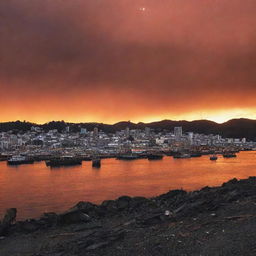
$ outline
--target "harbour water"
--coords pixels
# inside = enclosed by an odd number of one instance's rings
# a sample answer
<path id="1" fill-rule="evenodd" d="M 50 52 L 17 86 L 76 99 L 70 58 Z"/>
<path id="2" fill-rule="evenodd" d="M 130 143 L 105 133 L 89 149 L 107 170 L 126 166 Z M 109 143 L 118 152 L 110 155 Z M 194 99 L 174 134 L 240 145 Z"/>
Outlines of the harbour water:
<path id="1" fill-rule="evenodd" d="M 7 166 L 6 162 L 0 162 L 0 215 L 2 215 L 6 208 L 14 207 L 18 209 L 18 219 L 38 217 L 44 212 L 60 212 L 65 210 L 77 203 L 79 201 L 87 201 L 98 203 L 108 199 L 114 199 L 123 195 L 152 197 L 173 189 L 182 188 L 189 191 L 199 189 L 205 186 L 213 186 L 220 185 L 224 182 L 235 177 L 238 178 L 246 178 L 250 176 L 256 176 L 256 152 L 249 151 L 239 153 L 236 158 L 231 158 L 227 159 L 220 156 L 217 161 L 210 161 L 208 156 L 186 159 L 173 159 L 173 157 L 166 156 L 161 160 L 150 161 L 146 159 L 142 159 L 131 161 L 125 161 L 113 159 L 104 159 L 101 164 L 101 168 L 95 169 L 91 167 L 91 162 L 85 162 L 80 166 L 57 168 L 51 169 L 45 165 L 45 162 L 36 162 L 32 164 L 16 166 Z"/>

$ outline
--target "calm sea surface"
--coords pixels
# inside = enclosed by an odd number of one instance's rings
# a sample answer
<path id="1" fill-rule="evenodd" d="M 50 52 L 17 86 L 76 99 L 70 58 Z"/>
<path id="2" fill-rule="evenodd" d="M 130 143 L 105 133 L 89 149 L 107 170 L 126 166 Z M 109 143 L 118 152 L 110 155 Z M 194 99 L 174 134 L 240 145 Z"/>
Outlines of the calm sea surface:
<path id="1" fill-rule="evenodd" d="M 79 201 L 88 201 L 99 203 L 107 199 L 114 199 L 122 195 L 139 196 L 144 196 L 149 197 L 158 195 L 172 189 L 182 188 L 188 190 L 192 190 L 199 189 L 207 185 L 212 186 L 219 185 L 228 180 L 234 177 L 241 178 L 246 178 L 249 176 L 256 176 L 256 152 L 241 152 L 236 158 L 230 159 L 225 159 L 221 157 L 216 161 L 210 161 L 208 156 L 204 156 L 199 158 L 183 159 L 175 159 L 166 156 L 163 160 L 151 161 L 144 159 L 132 161 L 123 161 L 112 159 L 108 159 L 102 160 L 102 165 L 100 169 L 93 169 L 90 162 L 83 162 L 82 166 L 52 169 L 46 167 L 45 162 L 38 162 L 32 165 L 23 165 L 16 167 L 7 166 L 6 162 L 0 162 L 0 215 L 2 215 L 6 208 L 15 207 L 18 209 L 18 219 L 35 217 L 39 217 L 42 213 L 51 211 L 60 212 L 67 209 L 75 204 Z"/>

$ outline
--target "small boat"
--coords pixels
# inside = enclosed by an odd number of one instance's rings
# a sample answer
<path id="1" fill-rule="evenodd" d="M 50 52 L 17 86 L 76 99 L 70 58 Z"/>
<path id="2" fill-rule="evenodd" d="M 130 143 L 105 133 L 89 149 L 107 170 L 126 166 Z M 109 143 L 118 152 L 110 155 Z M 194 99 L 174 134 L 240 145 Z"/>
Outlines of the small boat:
<path id="1" fill-rule="evenodd" d="M 137 155 L 129 154 L 125 154 L 127 155 L 121 155 L 117 156 L 117 158 L 115 159 L 120 160 L 135 160 L 139 158 Z"/>
<path id="2" fill-rule="evenodd" d="M 97 159 L 92 159 L 92 167 L 96 168 L 100 168 L 101 166 L 101 159 L 99 158 L 95 158 Z"/>
<path id="3" fill-rule="evenodd" d="M 237 157 L 235 153 L 224 153 L 223 156 L 225 158 L 233 158 Z"/>
<path id="4" fill-rule="evenodd" d="M 216 155 L 212 155 L 211 157 L 210 155 L 210 160 L 216 161 L 218 158 L 218 156 Z"/>
<path id="5" fill-rule="evenodd" d="M 55 167 L 68 166 L 81 165 L 82 163 L 82 162 L 81 158 L 77 158 L 69 156 L 62 156 L 64 157 L 55 158 L 51 159 L 47 161 L 46 160 L 46 165 L 51 167 Z"/>
<path id="6" fill-rule="evenodd" d="M 91 161 L 92 159 L 93 158 L 89 155 L 81 155 L 78 157 L 82 159 L 82 161 Z"/>
<path id="7" fill-rule="evenodd" d="M 18 155 L 14 156 L 13 156 L 8 160 L 7 161 L 8 165 L 14 165 L 29 164 L 33 164 L 34 162 L 34 160 L 24 156 Z"/>
<path id="8" fill-rule="evenodd" d="M 201 157 L 202 155 L 202 153 L 198 152 L 193 152 L 189 155 L 192 157 Z"/>
<path id="9" fill-rule="evenodd" d="M 175 155 L 176 152 L 172 151 L 167 151 L 163 153 L 167 156 L 171 156 Z"/>
<path id="10" fill-rule="evenodd" d="M 147 159 L 148 158 L 148 154 L 144 153 L 139 153 L 141 154 L 137 154 L 138 159 Z"/>
<path id="11" fill-rule="evenodd" d="M 161 160 L 163 157 L 163 155 L 161 154 L 150 154 L 147 156 L 148 160 Z"/>
<path id="12" fill-rule="evenodd" d="M 189 154 L 184 153 L 180 153 L 175 155 L 174 154 L 173 158 L 178 159 L 182 159 L 191 158 L 191 155 Z"/>

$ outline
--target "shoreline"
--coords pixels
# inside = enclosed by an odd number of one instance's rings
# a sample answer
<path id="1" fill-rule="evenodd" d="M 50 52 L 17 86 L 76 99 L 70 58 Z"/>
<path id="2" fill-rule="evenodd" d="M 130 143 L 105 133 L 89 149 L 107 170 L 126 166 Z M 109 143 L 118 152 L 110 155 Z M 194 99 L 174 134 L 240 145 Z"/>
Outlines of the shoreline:
<path id="1" fill-rule="evenodd" d="M 217 239 L 220 235 L 225 236 L 227 232 L 233 238 L 240 229 L 248 229 L 256 227 L 256 176 L 241 180 L 233 179 L 217 187 L 205 187 L 197 191 L 189 192 L 182 190 L 173 190 L 153 198 L 122 196 L 115 200 L 108 200 L 99 205 L 86 202 L 80 202 L 70 209 L 60 214 L 52 213 L 46 213 L 40 218 L 20 221 L 10 225 L 8 230 L 0 242 L 0 251 L 2 256 L 17 255 L 15 250 L 32 252 L 26 255 L 36 255 L 38 249 L 35 245 L 49 244 L 48 249 L 43 249 L 39 252 L 44 256 L 53 255 L 81 255 L 86 252 L 90 255 L 146 255 L 157 246 L 162 248 L 164 253 L 158 255 L 166 255 L 170 252 L 174 255 L 183 255 L 185 248 L 183 243 L 191 244 L 197 240 L 201 241 L 193 247 L 186 247 L 191 253 L 186 255 L 197 255 L 192 250 L 202 250 L 202 238 L 197 237 L 203 231 L 204 239 L 209 239 L 211 234 L 213 239 Z M 33 241 L 32 245 L 19 248 L 18 244 L 29 240 Z M 161 239 L 163 232 L 170 238 L 167 242 Z M 141 251 L 143 247 L 148 248 L 145 252 Z M 213 250 L 208 255 L 216 255 Z M 238 248 L 241 254 L 246 252 Z M 142 241 L 137 246 L 135 241 Z M 148 239 L 153 240 L 148 245 Z M 250 240 L 246 237 L 245 243 Z M 223 254 L 227 255 L 239 255 L 237 254 Z M 198 233 L 196 228 L 200 226 Z M 54 237 L 53 241 L 48 237 Z M 139 250 L 142 254 L 136 254 Z M 168 242 L 172 241 L 172 246 Z M 130 254 L 125 254 L 128 250 Z M 181 242 L 183 246 L 179 247 Z"/>

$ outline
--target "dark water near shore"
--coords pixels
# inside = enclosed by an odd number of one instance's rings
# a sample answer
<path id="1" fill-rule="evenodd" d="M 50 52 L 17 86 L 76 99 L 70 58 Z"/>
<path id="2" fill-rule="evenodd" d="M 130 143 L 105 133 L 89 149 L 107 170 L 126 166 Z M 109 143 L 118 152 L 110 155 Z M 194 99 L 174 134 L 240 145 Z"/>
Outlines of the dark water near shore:
<path id="1" fill-rule="evenodd" d="M 44 212 L 51 211 L 60 212 L 67 209 L 75 204 L 79 201 L 89 201 L 97 203 L 107 199 L 114 199 L 122 195 L 139 196 L 144 196 L 149 197 L 158 195 L 172 189 L 182 188 L 188 190 L 192 190 L 199 189 L 207 185 L 212 186 L 219 185 L 228 180 L 234 177 L 241 178 L 246 178 L 249 176 L 256 176 L 256 152 L 241 152 L 237 158 L 225 159 L 221 157 L 216 161 L 210 161 L 208 156 L 204 156 L 199 158 L 183 159 L 174 159 L 171 157 L 166 157 L 162 160 L 154 161 L 149 161 L 146 159 L 131 161 L 123 161 L 112 159 L 108 159 L 102 160 L 102 165 L 100 169 L 93 169 L 90 162 L 83 162 L 82 166 L 52 169 L 46 167 L 45 162 L 39 162 L 32 165 L 23 165 L 16 167 L 7 166 L 6 162 L 0 162 L 0 215 L 2 215 L 6 208 L 14 207 L 18 208 L 18 219 L 40 216 Z"/>

